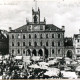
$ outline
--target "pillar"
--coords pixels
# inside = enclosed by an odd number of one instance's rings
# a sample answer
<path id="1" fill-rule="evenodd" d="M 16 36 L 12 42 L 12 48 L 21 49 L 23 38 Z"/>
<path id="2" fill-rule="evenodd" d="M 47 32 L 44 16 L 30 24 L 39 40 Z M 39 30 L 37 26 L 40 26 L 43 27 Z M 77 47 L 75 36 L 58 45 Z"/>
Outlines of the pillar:
<path id="1" fill-rule="evenodd" d="M 36 51 L 36 56 L 38 56 L 38 48 Z"/>

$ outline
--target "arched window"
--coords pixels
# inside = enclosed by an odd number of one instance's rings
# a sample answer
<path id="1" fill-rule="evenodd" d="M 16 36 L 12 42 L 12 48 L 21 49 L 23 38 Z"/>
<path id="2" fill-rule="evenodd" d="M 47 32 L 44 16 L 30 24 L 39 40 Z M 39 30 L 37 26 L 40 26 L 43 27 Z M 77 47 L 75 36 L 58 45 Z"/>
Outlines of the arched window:
<path id="1" fill-rule="evenodd" d="M 54 49 L 52 49 L 52 54 L 54 54 Z"/>
<path id="2" fill-rule="evenodd" d="M 60 34 L 58 34 L 58 38 L 60 38 Z"/>
<path id="3" fill-rule="evenodd" d="M 31 35 L 29 33 L 29 39 L 31 39 Z"/>
<path id="4" fill-rule="evenodd" d="M 29 46 L 31 46 L 31 42 L 29 42 Z"/>
<path id="5" fill-rule="evenodd" d="M 46 43 L 46 46 L 48 46 L 48 40 Z"/>
<path id="6" fill-rule="evenodd" d="M 14 35 L 12 33 L 12 39 L 14 39 Z"/>
<path id="7" fill-rule="evenodd" d="M 23 42 L 23 46 L 25 46 L 25 42 Z"/>
<path id="8" fill-rule="evenodd" d="M 40 34 L 40 38 L 42 39 L 42 34 Z"/>
<path id="9" fill-rule="evenodd" d="M 60 54 L 60 49 L 58 49 L 58 54 Z"/>
<path id="10" fill-rule="evenodd" d="M 46 34 L 46 38 L 48 38 L 48 34 Z"/>
<path id="11" fill-rule="evenodd" d="M 52 46 L 54 46 L 54 40 L 52 43 Z"/>
<path id="12" fill-rule="evenodd" d="M 18 54 L 20 54 L 20 50 L 18 48 L 17 52 L 18 50 Z"/>
<path id="13" fill-rule="evenodd" d="M 37 38 L 37 37 L 36 33 L 34 37 Z"/>
<path id="14" fill-rule="evenodd" d="M 34 23 L 37 23 L 37 17 L 35 13 L 34 19 Z"/>
<path id="15" fill-rule="evenodd" d="M 25 34 L 23 34 L 23 39 L 25 39 Z"/>
<path id="16" fill-rule="evenodd" d="M 14 42 L 12 42 L 12 46 L 14 46 Z"/>
<path id="17" fill-rule="evenodd" d="M 60 42 L 58 42 L 58 46 L 60 46 Z"/>
<path id="18" fill-rule="evenodd" d="M 12 50 L 12 53 L 14 53 L 14 50 Z"/>
<path id="19" fill-rule="evenodd" d="M 20 46 L 20 42 L 18 42 L 17 45 Z"/>
<path id="20" fill-rule="evenodd" d="M 25 50 L 23 50 L 23 54 L 25 54 Z"/>
<path id="21" fill-rule="evenodd" d="M 36 47 L 37 46 L 37 42 L 34 42 L 34 46 Z"/>
<path id="22" fill-rule="evenodd" d="M 54 34 L 52 34 L 52 38 L 54 38 Z"/>
<path id="23" fill-rule="evenodd" d="M 42 40 L 40 43 L 41 47 L 42 45 Z"/>

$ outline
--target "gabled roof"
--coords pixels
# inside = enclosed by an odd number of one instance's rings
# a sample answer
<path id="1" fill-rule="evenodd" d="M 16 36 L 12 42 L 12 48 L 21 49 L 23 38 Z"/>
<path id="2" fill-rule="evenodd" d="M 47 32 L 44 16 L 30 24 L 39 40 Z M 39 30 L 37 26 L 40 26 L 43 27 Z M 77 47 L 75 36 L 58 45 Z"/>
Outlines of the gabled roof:
<path id="1" fill-rule="evenodd" d="M 48 25 L 44 24 L 42 25 L 45 25 L 45 31 L 63 31 L 63 30 L 52 24 L 46 24 Z M 31 24 L 28 24 L 24 25 L 14 30 L 11 30 L 11 32 L 27 32 L 28 30 L 26 29 L 30 27 L 29 26 L 33 25 Z M 36 25 L 41 25 L 39 24 L 38 24 Z M 35 24 L 34 23 L 34 25 L 35 25 Z"/>

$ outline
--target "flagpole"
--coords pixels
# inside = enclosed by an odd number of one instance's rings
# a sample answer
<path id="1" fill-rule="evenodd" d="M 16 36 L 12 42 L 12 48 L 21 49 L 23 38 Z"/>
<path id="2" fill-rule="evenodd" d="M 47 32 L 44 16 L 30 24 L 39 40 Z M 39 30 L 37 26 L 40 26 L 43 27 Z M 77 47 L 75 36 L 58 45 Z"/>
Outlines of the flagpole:
<path id="1" fill-rule="evenodd" d="M 35 4 L 35 11 L 37 11 L 37 0 L 34 0 Z"/>

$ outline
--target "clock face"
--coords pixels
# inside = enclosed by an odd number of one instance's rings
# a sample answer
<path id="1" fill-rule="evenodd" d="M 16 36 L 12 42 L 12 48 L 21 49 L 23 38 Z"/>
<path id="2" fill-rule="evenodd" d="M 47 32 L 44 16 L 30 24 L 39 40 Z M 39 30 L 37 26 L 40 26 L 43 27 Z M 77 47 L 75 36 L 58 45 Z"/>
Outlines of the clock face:
<path id="1" fill-rule="evenodd" d="M 34 28 L 34 30 L 38 30 L 39 28 L 39 26 L 35 25 Z"/>

